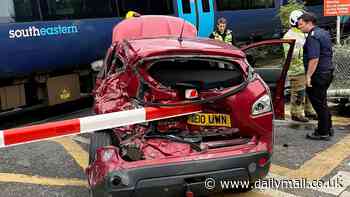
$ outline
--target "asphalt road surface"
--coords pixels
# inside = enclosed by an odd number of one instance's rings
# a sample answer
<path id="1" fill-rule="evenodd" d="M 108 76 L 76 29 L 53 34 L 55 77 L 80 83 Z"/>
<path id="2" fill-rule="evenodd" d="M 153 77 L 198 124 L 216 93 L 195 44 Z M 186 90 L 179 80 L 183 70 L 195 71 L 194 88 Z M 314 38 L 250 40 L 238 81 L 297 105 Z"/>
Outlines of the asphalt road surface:
<path id="1" fill-rule="evenodd" d="M 302 124 L 291 121 L 277 121 L 275 125 L 275 142 L 273 162 L 267 181 L 278 183 L 289 180 L 296 182 L 306 178 L 308 182 L 319 181 L 340 180 L 340 185 L 336 187 L 308 188 L 298 188 L 296 184 L 294 188 L 278 186 L 274 184 L 272 188 L 259 188 L 247 193 L 236 194 L 228 193 L 215 195 L 215 197 L 232 197 L 236 196 L 253 197 L 273 197 L 277 196 L 290 197 L 298 196 L 303 197 L 329 197 L 333 196 L 350 197 L 350 117 L 334 116 L 335 130 L 336 136 L 330 142 L 321 142 L 306 140 L 304 134 L 313 129 L 315 122 Z M 27 144 L 0 150 L 0 197 L 79 197 L 88 196 L 87 184 L 84 170 L 87 165 L 88 154 L 89 136 L 86 134 L 78 136 Z M 85 109 L 44 118 L 27 115 L 27 119 L 33 118 L 32 124 L 85 116 L 91 114 L 91 109 Z M 22 124 L 21 120 L 16 118 L 0 123 L 0 128 L 18 126 Z"/>

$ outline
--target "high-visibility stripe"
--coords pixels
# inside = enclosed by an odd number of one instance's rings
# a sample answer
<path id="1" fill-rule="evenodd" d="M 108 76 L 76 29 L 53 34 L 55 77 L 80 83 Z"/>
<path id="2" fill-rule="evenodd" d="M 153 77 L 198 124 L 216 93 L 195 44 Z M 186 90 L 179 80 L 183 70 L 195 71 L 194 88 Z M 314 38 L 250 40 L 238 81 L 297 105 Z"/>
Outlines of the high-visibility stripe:
<path id="1" fill-rule="evenodd" d="M 3 131 L 1 129 L 0 132 L 0 148 L 4 147 L 5 146 L 4 139 Z"/>
<path id="2" fill-rule="evenodd" d="M 42 139 L 47 139 L 60 136 L 65 136 L 77 133 L 80 133 L 80 124 L 79 119 L 72 119 L 74 120 L 69 120 L 56 122 L 37 125 L 21 128 L 12 129 L 8 130 L 4 130 L 4 142 L 5 146 L 25 143 Z"/>
<path id="3" fill-rule="evenodd" d="M 162 117 L 167 117 L 169 118 L 179 116 L 180 113 L 182 116 L 190 114 L 193 114 L 193 112 L 200 112 L 201 110 L 200 106 L 196 105 L 187 105 L 185 106 L 170 107 L 158 108 L 150 107 L 146 108 L 146 119 L 149 120 L 156 120 L 164 118 Z"/>
<path id="4" fill-rule="evenodd" d="M 26 127 L 0 131 L 0 148 L 33 142 L 60 137 L 103 130 L 140 123 L 169 118 L 188 115 L 202 111 L 201 110 L 200 106 L 196 106 L 186 105 L 188 106 L 166 107 L 158 108 L 154 107 L 150 107 L 132 110 L 116 112 L 108 114 L 104 114 L 87 117 L 82 118 L 56 122 L 48 123 Z"/>
<path id="5" fill-rule="evenodd" d="M 140 109 L 132 110 L 117 112 L 119 113 L 104 114 L 90 117 L 80 118 L 81 132 L 82 133 L 86 133 L 101 130 L 113 128 L 123 126 L 139 123 L 147 121 L 146 120 L 146 113 L 144 108 Z"/>

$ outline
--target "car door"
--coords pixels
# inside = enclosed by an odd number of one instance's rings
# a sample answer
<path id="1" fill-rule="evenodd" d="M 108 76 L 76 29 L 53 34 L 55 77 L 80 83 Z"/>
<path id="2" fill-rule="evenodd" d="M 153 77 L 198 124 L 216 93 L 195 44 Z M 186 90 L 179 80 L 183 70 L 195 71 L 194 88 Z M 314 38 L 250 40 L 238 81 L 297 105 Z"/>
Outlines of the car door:
<path id="1" fill-rule="evenodd" d="M 256 73 L 258 73 L 266 83 L 268 85 L 271 92 L 275 114 L 275 119 L 284 119 L 285 112 L 284 105 L 284 90 L 287 74 L 291 61 L 293 50 L 294 50 L 295 40 L 268 40 L 266 41 L 258 42 L 241 48 L 246 54 L 248 61 L 254 69 Z"/>
<path id="2" fill-rule="evenodd" d="M 213 30 L 214 26 L 214 0 L 176 0 L 177 2 L 178 16 L 186 20 L 191 23 L 196 27 L 198 31 L 198 35 L 202 37 L 208 37 Z"/>

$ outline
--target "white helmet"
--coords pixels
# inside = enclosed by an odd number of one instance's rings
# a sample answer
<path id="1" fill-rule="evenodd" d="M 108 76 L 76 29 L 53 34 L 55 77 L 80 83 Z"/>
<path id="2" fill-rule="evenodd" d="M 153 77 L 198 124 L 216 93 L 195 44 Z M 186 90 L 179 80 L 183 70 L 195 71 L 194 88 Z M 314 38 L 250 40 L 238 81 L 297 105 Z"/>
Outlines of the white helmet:
<path id="1" fill-rule="evenodd" d="M 304 14 L 303 11 L 299 10 L 295 10 L 291 12 L 289 19 L 290 24 L 292 27 L 296 27 L 297 25 L 298 19 Z"/>

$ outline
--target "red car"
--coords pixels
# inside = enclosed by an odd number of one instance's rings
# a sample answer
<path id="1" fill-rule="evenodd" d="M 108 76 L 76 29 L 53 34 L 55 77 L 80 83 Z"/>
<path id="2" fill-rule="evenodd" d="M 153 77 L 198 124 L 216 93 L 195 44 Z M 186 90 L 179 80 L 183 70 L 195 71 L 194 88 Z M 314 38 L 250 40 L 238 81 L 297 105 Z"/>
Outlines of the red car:
<path id="1" fill-rule="evenodd" d="M 273 148 L 273 119 L 284 117 L 284 99 L 283 92 L 286 76 L 295 42 L 291 40 L 271 40 L 253 44 L 240 49 L 230 45 L 209 39 L 196 37 L 196 27 L 178 18 L 167 16 L 143 16 L 126 20 L 116 26 L 114 30 L 113 43 L 108 51 L 101 71 L 98 76 L 95 91 L 95 113 L 101 114 L 149 106 L 165 107 L 197 104 L 202 107 L 202 112 L 197 114 L 133 125 L 95 133 L 91 136 L 90 153 L 90 164 L 86 171 L 91 191 L 91 196 L 116 196 L 120 197 L 139 196 L 195 196 L 221 191 L 219 182 L 223 180 L 245 180 L 251 183 L 266 176 L 269 170 Z M 209 187 L 205 183 L 208 179 L 217 181 L 216 187 Z"/>

